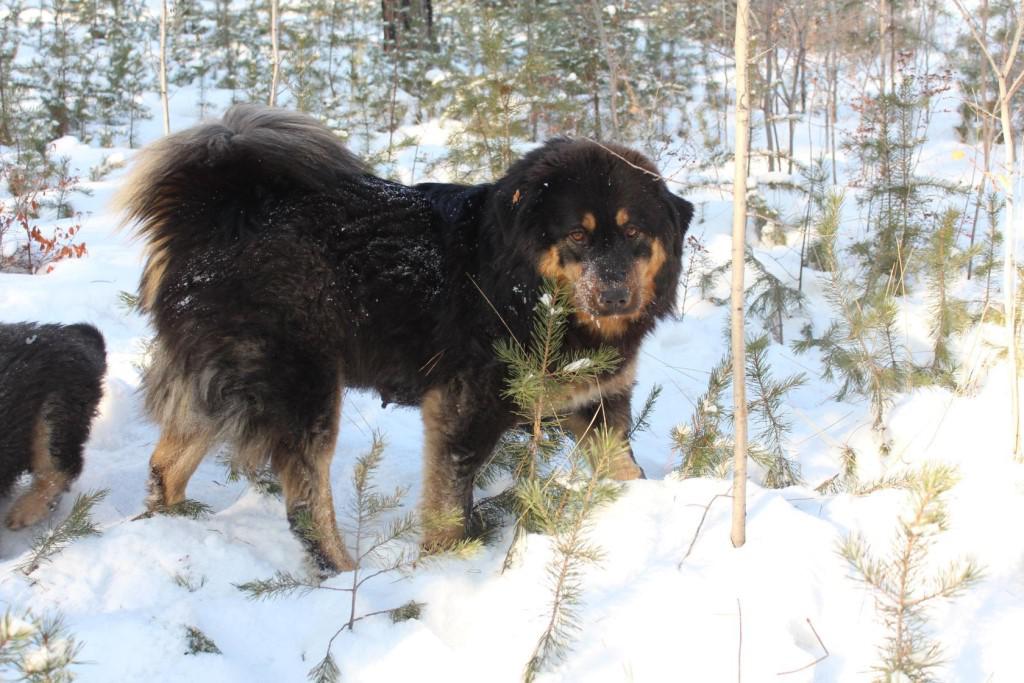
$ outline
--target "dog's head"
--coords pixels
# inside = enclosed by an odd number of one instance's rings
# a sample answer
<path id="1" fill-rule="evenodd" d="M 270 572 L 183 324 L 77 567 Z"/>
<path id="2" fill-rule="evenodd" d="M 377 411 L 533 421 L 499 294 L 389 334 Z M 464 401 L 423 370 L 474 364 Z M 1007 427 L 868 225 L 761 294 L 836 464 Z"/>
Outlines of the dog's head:
<path id="1" fill-rule="evenodd" d="M 526 155 L 497 185 L 496 200 L 505 204 L 503 229 L 528 238 L 537 275 L 560 282 L 572 289 L 576 323 L 605 338 L 617 338 L 639 320 L 660 317 L 672 309 L 679 275 L 683 237 L 693 214 L 693 205 L 669 191 L 652 162 L 638 152 L 615 145 L 557 139 Z"/>

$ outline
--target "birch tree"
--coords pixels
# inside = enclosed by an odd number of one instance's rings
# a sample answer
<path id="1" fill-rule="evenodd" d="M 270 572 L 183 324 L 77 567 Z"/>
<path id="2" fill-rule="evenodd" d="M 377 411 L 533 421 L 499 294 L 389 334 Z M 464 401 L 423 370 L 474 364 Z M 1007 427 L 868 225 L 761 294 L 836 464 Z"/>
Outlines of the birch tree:
<path id="1" fill-rule="evenodd" d="M 733 512 L 731 538 L 734 548 L 745 544 L 747 438 L 747 405 L 745 393 L 745 375 L 744 286 L 747 177 L 747 154 L 749 137 L 750 97 L 748 70 L 749 0 L 738 0 L 735 35 L 736 78 L 735 152 L 733 197 L 731 313 L 731 348 L 733 363 L 733 397 L 735 421 L 733 500 Z"/>
<path id="2" fill-rule="evenodd" d="M 997 105 L 1003 141 L 1004 170 L 994 178 L 994 186 L 1001 189 L 1005 199 L 1004 222 L 1004 254 L 1003 271 L 1004 321 L 1007 339 L 1007 354 L 1011 393 L 1010 397 L 1012 445 L 1014 456 L 1018 458 L 1022 456 L 1017 353 L 1015 296 L 1016 292 L 1016 274 L 1015 257 L 1016 237 L 1015 196 L 1020 174 L 1016 169 L 1015 145 L 1011 109 L 1011 99 L 1024 83 L 1024 71 L 1020 72 L 1011 83 L 1010 78 L 1019 50 L 1024 24 L 1024 2 L 1020 3 L 1012 30 L 1013 38 L 1004 53 L 1001 65 L 997 62 L 988 46 L 988 36 L 981 31 L 972 15 L 968 13 L 961 0 L 953 0 L 992 71 L 998 87 Z"/>
<path id="3" fill-rule="evenodd" d="M 270 0 L 271 25 L 270 25 L 272 60 L 272 77 L 269 98 L 269 106 L 275 106 L 278 86 L 280 64 L 278 18 L 278 0 Z"/>
<path id="4" fill-rule="evenodd" d="M 160 91 L 162 110 L 164 135 L 170 134 L 169 107 L 168 89 L 167 76 L 167 36 L 168 14 L 168 0 L 162 0 L 161 5 L 160 31 L 159 36 L 160 44 L 159 48 L 160 52 L 159 59 L 159 73 Z"/>

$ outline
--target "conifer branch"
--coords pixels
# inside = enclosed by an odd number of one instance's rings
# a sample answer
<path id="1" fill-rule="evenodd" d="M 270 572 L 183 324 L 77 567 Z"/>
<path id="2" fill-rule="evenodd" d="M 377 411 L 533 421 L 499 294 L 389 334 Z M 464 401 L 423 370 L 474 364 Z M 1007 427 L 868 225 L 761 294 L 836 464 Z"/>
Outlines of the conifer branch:
<path id="1" fill-rule="evenodd" d="M 93 522 L 91 515 L 94 507 L 108 496 L 108 488 L 78 495 L 67 517 L 55 527 L 34 538 L 27 558 L 17 568 L 26 575 L 30 575 L 44 563 L 51 561 L 53 557 L 75 540 L 101 534 L 99 527 Z"/>
<path id="2" fill-rule="evenodd" d="M 28 612 L 18 618 L 8 611 L 0 620 L 0 677 L 8 681 L 7 675 L 18 675 L 18 680 L 45 683 L 70 683 L 74 677 L 70 668 L 79 663 L 77 659 L 82 647 L 66 630 L 61 616 L 40 620 Z"/>

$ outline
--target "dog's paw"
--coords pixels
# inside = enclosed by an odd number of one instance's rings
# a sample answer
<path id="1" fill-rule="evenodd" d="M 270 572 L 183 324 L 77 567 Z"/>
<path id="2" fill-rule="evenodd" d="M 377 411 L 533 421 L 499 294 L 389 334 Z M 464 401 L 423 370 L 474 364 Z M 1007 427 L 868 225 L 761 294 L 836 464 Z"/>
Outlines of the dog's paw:
<path id="1" fill-rule="evenodd" d="M 56 501 L 41 501 L 25 495 L 14 503 L 8 514 L 6 520 L 6 527 L 11 530 L 19 530 L 37 523 L 45 517 L 55 506 Z"/>

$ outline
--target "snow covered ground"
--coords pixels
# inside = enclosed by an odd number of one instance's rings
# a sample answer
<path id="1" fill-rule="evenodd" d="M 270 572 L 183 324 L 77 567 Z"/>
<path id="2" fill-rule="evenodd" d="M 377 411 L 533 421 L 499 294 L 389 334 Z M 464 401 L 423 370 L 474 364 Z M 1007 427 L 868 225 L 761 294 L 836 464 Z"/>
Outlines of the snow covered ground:
<path id="1" fill-rule="evenodd" d="M 778 490 L 750 486 L 747 545 L 735 550 L 729 542 L 729 505 L 727 480 L 675 478 L 679 455 L 671 450 L 671 430 L 687 421 L 713 367 L 724 354 L 726 311 L 690 292 L 683 320 L 663 324 L 645 346 L 640 359 L 638 402 L 655 382 L 665 386 L 648 431 L 633 446 L 650 480 L 629 483 L 621 499 L 599 512 L 591 537 L 606 552 L 603 563 L 586 571 L 581 633 L 569 658 L 542 676 L 544 681 L 815 681 L 868 680 L 884 633 L 871 593 L 856 581 L 835 548 L 847 533 L 858 530 L 883 553 L 909 503 L 907 493 L 887 488 L 864 496 L 816 494 L 813 488 L 840 470 L 840 447 L 848 443 L 858 451 L 861 478 L 868 479 L 933 463 L 956 464 L 962 479 L 949 498 L 950 528 L 930 554 L 935 568 L 952 556 L 971 555 L 985 568 L 984 579 L 956 601 L 941 603 L 931 612 L 930 633 L 941 640 L 946 661 L 942 681 L 1018 681 L 1024 679 L 1024 536 L 1007 525 L 1024 517 L 1024 466 L 1013 461 L 1010 448 L 1007 373 L 983 340 L 1002 341 L 999 330 L 988 325 L 965 336 L 957 349 L 973 380 L 966 392 L 925 388 L 900 397 L 890 413 L 892 452 L 880 456 L 866 403 L 830 401 L 836 389 L 821 380 L 818 359 L 774 344 L 769 353 L 775 375 L 805 372 L 809 381 L 789 397 L 795 427 L 788 446 L 809 485 Z M 140 250 L 106 207 L 124 172 L 120 170 L 83 185 L 94 194 L 75 197 L 88 257 L 60 262 L 49 275 L 0 274 L 0 321 L 93 322 L 107 338 L 109 371 L 105 397 L 87 449 L 85 470 L 50 518 L 52 524 L 66 516 L 76 493 L 107 487 L 111 494 L 94 512 L 103 535 L 77 541 L 28 578 L 14 569 L 43 525 L 19 532 L 0 531 L 0 608 L 64 614 L 68 628 L 84 645 L 75 672 L 81 681 L 300 681 L 323 656 L 328 640 L 348 616 L 348 594 L 326 591 L 263 602 L 250 602 L 234 585 L 281 571 L 306 573 L 301 547 L 288 530 L 282 502 L 227 480 L 223 466 L 209 457 L 191 481 L 188 495 L 211 506 L 214 514 L 202 520 L 162 517 L 132 521 L 142 511 L 149 456 L 158 434 L 141 413 L 137 369 L 148 323 L 120 303 L 119 292 L 135 290 L 141 267 Z M 345 681 L 517 681 L 546 623 L 550 599 L 546 567 L 552 551 L 550 539 L 530 535 L 518 564 L 500 572 L 509 534 L 471 559 L 445 562 L 402 575 L 384 575 L 368 583 L 359 595 L 359 614 L 390 608 L 414 599 L 426 604 L 419 618 L 395 624 L 385 616 L 368 618 L 337 638 L 332 649 Z M 419 496 L 421 428 L 416 410 L 380 407 L 374 395 L 348 393 L 332 476 L 339 511 L 350 495 L 349 478 L 354 457 L 368 448 L 374 429 L 384 432 L 388 445 L 380 479 L 381 487 L 410 486 L 407 507 L 415 507 Z M 728 259 L 730 204 L 723 196 L 707 193 L 691 234 L 700 236 L 715 266 Z M 972 150 L 956 161 L 949 121 L 938 115 L 921 169 L 963 182 L 970 178 Z M 914 295 L 901 307 L 901 330 L 910 349 L 927 350 L 926 300 Z M 130 159 L 131 150 L 99 150 L 65 138 L 56 144 L 84 177 L 106 157 Z M 831 317 L 815 276 L 810 277 L 808 312 L 786 323 L 787 341 L 809 320 L 820 333 Z M 794 234 L 786 246 L 758 247 L 757 254 L 779 277 L 796 275 L 800 244 Z M 223 653 L 187 655 L 186 627 L 199 628 Z M 859 229 L 852 200 L 847 211 L 853 234 Z M 326 585 L 344 586 L 344 575 Z M 176 127 L 189 124 L 183 112 Z"/>

